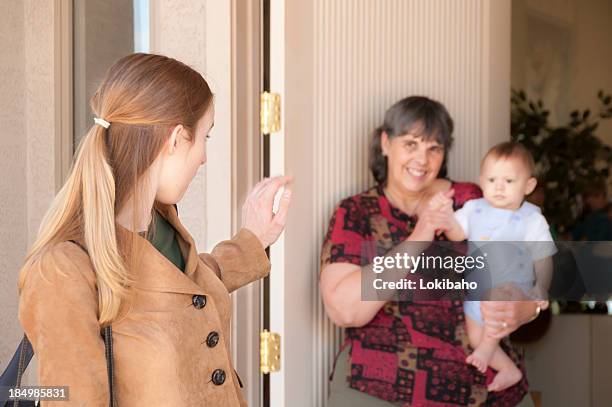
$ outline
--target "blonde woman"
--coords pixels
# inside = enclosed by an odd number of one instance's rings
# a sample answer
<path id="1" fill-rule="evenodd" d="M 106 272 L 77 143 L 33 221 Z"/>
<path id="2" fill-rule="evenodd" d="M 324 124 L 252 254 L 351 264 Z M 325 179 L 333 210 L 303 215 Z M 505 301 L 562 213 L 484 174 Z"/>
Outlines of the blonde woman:
<path id="1" fill-rule="evenodd" d="M 210 254 L 197 254 L 193 239 L 179 221 L 174 205 L 181 199 L 199 167 L 206 162 L 206 141 L 214 120 L 213 94 L 200 74 L 175 59 L 149 54 L 134 54 L 123 58 L 111 67 L 91 101 L 95 121 L 82 142 L 67 181 L 48 209 L 21 273 L 19 319 L 39 359 L 38 382 L 43 386 L 69 386 L 69 400 L 61 405 L 86 406 L 109 406 L 110 394 L 102 328 L 112 326 L 114 403 L 121 406 L 245 406 L 240 381 L 232 366 L 229 347 L 231 305 L 229 292 L 267 275 L 270 265 L 264 249 L 275 241 L 284 228 L 290 197 L 288 188 L 283 194 L 276 214 L 271 210 L 276 192 L 290 180 L 286 176 L 264 180 L 254 187 L 243 206 L 242 229 L 230 240 L 218 244 Z"/>

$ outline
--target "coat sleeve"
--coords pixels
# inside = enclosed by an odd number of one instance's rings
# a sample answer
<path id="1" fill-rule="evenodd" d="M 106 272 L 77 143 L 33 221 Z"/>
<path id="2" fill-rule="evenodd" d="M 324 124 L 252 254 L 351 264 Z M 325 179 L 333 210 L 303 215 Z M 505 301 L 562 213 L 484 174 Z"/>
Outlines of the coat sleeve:
<path id="1" fill-rule="evenodd" d="M 58 245 L 51 249 L 29 270 L 20 296 L 19 319 L 32 345 L 38 360 L 38 377 L 40 386 L 67 386 L 69 401 L 43 402 L 42 405 L 78 406 L 109 406 L 109 393 L 104 344 L 97 319 L 98 303 L 94 274 L 89 261 L 77 246 L 67 242 Z"/>
<path id="2" fill-rule="evenodd" d="M 267 276 L 270 270 L 270 262 L 262 245 L 257 237 L 247 229 L 243 228 L 230 240 L 224 241 L 215 246 L 211 253 L 203 253 L 199 254 L 200 259 L 209 267 L 213 269 L 224 284 L 229 292 L 233 291 L 249 283 Z"/>

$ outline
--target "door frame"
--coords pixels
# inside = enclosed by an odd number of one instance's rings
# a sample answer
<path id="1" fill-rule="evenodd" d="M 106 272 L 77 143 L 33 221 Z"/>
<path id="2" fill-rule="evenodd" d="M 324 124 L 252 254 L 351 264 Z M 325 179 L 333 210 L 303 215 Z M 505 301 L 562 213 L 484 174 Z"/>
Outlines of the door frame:
<path id="1" fill-rule="evenodd" d="M 307 262 L 303 262 L 304 252 L 312 249 L 314 202 L 311 190 L 314 181 L 312 139 L 307 136 L 314 133 L 313 116 L 313 69 L 314 31 L 313 20 L 314 6 L 312 2 L 287 0 L 270 0 L 270 69 L 270 91 L 280 95 L 281 130 L 270 136 L 270 175 L 296 175 L 299 168 L 299 179 L 294 179 L 291 186 L 292 194 L 291 208 L 287 219 L 286 230 L 269 250 L 272 266 L 269 292 L 270 330 L 281 335 L 281 370 L 270 375 L 270 406 L 276 407 L 293 406 L 310 406 L 315 404 L 315 381 L 319 373 L 315 371 L 314 346 L 314 296 L 317 288 L 312 282 L 313 271 Z"/>
<path id="2" fill-rule="evenodd" d="M 263 86 L 262 59 L 263 6 L 261 0 L 232 0 L 231 5 L 231 175 L 231 221 L 232 235 L 241 228 L 241 207 L 249 191 L 263 176 L 263 140 L 259 126 L 259 98 Z M 254 406 L 263 406 L 263 379 L 259 369 L 260 356 L 259 351 L 259 334 L 263 326 L 263 280 L 259 280 L 232 293 L 233 303 L 232 336 L 232 354 L 235 366 L 244 384 L 243 392 L 248 404 Z"/>
<path id="3" fill-rule="evenodd" d="M 285 145 L 284 141 L 285 133 L 285 66 L 285 0 L 269 0 L 269 82 L 270 92 L 280 94 L 281 131 L 271 136 L 269 145 L 270 157 L 269 171 L 271 176 L 284 174 L 285 168 Z M 281 351 L 280 355 L 281 371 L 270 376 L 270 406 L 284 406 L 286 398 L 285 363 L 286 337 L 284 329 L 285 309 L 286 300 L 284 296 L 285 254 L 285 236 L 284 232 L 270 249 L 270 258 L 272 265 L 269 290 L 269 325 L 271 331 L 280 334 L 281 342 Z"/>

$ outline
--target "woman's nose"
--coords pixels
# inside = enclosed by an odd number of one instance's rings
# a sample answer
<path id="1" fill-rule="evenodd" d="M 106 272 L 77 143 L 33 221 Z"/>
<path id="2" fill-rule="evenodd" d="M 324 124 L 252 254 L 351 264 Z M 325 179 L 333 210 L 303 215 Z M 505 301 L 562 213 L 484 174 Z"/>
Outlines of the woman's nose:
<path id="1" fill-rule="evenodd" d="M 426 148 L 419 148 L 416 152 L 414 157 L 416 162 L 420 165 L 426 165 L 427 163 L 427 152 Z"/>

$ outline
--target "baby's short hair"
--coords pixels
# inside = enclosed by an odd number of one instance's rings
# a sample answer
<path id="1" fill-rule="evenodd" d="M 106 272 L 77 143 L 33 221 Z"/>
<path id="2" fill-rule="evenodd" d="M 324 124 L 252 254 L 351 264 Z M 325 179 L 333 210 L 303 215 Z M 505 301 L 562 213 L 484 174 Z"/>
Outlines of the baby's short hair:
<path id="1" fill-rule="evenodd" d="M 500 159 L 515 158 L 520 160 L 531 176 L 534 176 L 535 166 L 532 154 L 527 150 L 523 144 L 516 142 L 503 142 L 492 147 L 486 154 L 482 161 L 481 168 L 488 157 Z"/>

